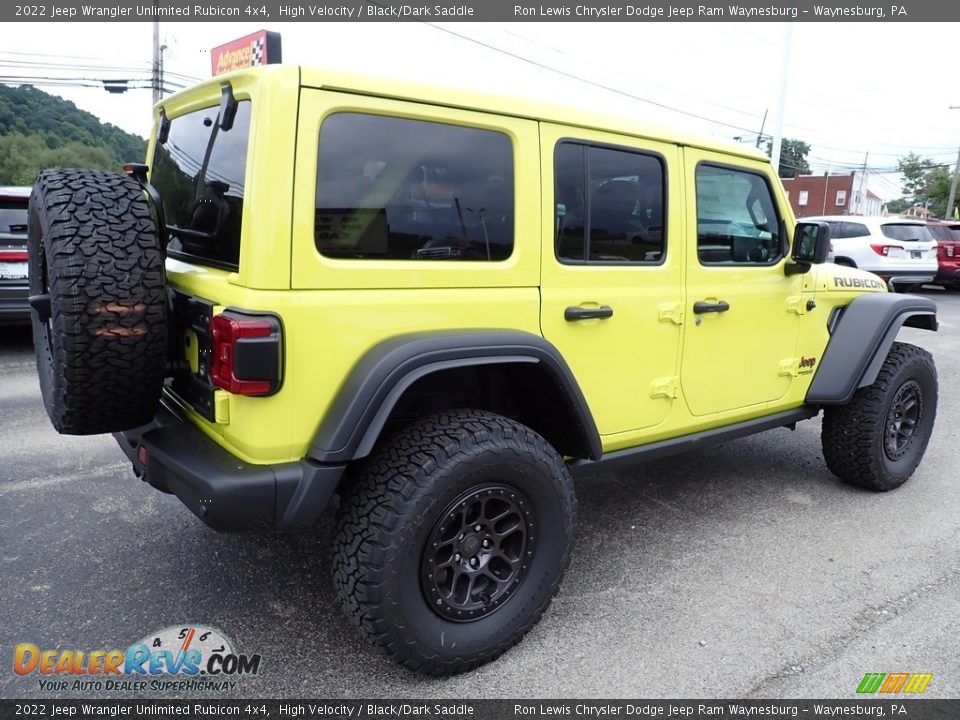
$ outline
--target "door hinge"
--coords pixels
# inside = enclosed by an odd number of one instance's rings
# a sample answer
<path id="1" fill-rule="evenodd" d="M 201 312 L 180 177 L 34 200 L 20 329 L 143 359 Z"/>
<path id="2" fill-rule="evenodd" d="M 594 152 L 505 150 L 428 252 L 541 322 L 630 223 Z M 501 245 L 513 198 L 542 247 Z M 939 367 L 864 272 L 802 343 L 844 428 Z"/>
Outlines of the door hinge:
<path id="1" fill-rule="evenodd" d="M 814 356 L 802 356 L 798 358 L 789 358 L 780 361 L 778 374 L 781 376 L 789 376 L 796 377 L 800 375 L 807 375 L 812 374 L 817 363 L 817 358 Z"/>
<path id="2" fill-rule="evenodd" d="M 787 298 L 787 311 L 795 313 L 798 315 L 804 315 L 815 306 L 812 300 L 808 300 L 807 296 L 792 296 Z"/>
<path id="3" fill-rule="evenodd" d="M 677 301 L 673 303 L 662 303 L 658 305 L 658 319 L 661 321 L 669 321 L 680 326 L 683 322 L 683 305 Z"/>
<path id="4" fill-rule="evenodd" d="M 650 396 L 653 398 L 662 398 L 672 399 L 678 397 L 679 385 L 679 378 L 675 376 L 673 377 L 659 378 L 652 381 L 651 384 Z"/>
<path id="5" fill-rule="evenodd" d="M 780 361 L 778 375 L 783 376 L 796 377 L 799 373 L 800 358 L 788 358 Z"/>

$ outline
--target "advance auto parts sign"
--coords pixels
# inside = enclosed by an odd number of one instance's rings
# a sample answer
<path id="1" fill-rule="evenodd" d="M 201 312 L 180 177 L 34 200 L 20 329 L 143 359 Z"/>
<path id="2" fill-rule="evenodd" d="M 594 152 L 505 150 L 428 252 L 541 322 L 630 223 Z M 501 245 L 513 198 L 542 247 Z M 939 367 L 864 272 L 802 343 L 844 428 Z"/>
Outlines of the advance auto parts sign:
<path id="1" fill-rule="evenodd" d="M 237 70 L 268 64 L 276 64 L 281 62 L 281 37 L 279 33 L 262 30 L 216 47 L 211 50 L 211 68 L 213 76 Z"/>

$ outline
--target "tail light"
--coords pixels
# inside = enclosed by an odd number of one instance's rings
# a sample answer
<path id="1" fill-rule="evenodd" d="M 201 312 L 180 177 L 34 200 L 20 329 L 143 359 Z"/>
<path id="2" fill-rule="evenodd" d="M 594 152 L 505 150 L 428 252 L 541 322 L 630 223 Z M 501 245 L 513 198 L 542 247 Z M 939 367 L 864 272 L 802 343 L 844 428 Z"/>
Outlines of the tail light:
<path id="1" fill-rule="evenodd" d="M 0 261 L 11 262 L 24 262 L 28 260 L 28 254 L 26 250 L 20 250 L 0 249 Z"/>
<path id="2" fill-rule="evenodd" d="M 280 321 L 275 316 L 248 314 L 230 310 L 211 318 L 212 359 L 210 376 L 214 385 L 234 394 L 252 396 L 262 396 L 274 394 L 280 388 L 282 367 L 282 337 Z"/>
<path id="3" fill-rule="evenodd" d="M 870 246 L 873 250 L 876 253 L 883 256 L 888 256 L 890 250 L 893 249 L 904 250 L 903 246 L 896 245 L 878 244 L 871 244 Z"/>

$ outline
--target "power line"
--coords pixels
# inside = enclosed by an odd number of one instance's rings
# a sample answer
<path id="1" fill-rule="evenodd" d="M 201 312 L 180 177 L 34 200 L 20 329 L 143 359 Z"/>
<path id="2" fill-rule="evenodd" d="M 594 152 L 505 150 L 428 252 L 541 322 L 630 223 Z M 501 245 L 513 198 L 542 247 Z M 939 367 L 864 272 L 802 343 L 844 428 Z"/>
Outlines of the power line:
<path id="1" fill-rule="evenodd" d="M 670 106 L 650 99 L 641 97 L 612 86 L 585 78 L 558 68 L 554 68 L 538 61 L 468 36 L 427 21 L 419 21 L 424 24 L 446 33 L 524 62 L 569 78 L 628 98 L 710 123 L 745 132 L 754 132 L 753 128 L 748 128 L 712 119 L 702 115 Z"/>

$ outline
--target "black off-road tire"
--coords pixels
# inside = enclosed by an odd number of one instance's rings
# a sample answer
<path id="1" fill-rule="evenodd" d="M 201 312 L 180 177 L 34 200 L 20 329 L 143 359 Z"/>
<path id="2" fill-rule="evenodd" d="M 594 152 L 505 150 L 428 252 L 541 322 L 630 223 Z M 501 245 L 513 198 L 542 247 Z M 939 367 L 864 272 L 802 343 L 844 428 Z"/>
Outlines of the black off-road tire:
<path id="1" fill-rule="evenodd" d="M 167 354 L 167 311 L 163 258 L 156 225 L 142 191 L 135 180 L 115 173 L 83 170 L 50 170 L 40 173 L 29 200 L 29 279 L 31 296 L 49 295 L 49 318 L 43 310 L 33 309 L 32 318 L 38 373 L 45 408 L 55 428 L 63 434 L 83 435 L 121 431 L 141 425 L 153 418 L 161 393 Z"/>
<path id="2" fill-rule="evenodd" d="M 821 439 L 824 458 L 830 471 L 847 483 L 875 491 L 888 491 L 898 487 L 908 480 L 922 459 L 932 433 L 936 413 L 938 385 L 935 365 L 930 353 L 913 345 L 896 342 L 892 347 L 874 383 L 858 390 L 848 405 L 826 408 L 823 420 Z"/>
<path id="3" fill-rule="evenodd" d="M 502 416 L 477 410 L 457 410 L 439 414 L 410 425 L 380 444 L 371 456 L 354 467 L 340 506 L 333 552 L 333 580 L 344 609 L 364 636 L 400 664 L 425 675 L 444 676 L 466 671 L 494 659 L 517 643 L 536 624 L 557 592 L 572 550 L 576 503 L 572 480 L 561 456 L 535 431 Z M 473 593 L 473 579 L 465 596 L 481 607 L 463 612 L 453 599 L 441 608 L 437 606 L 436 554 L 463 549 L 455 565 L 468 568 L 467 547 L 478 548 L 479 534 L 469 537 L 475 526 L 492 529 L 499 524 L 485 519 L 510 506 L 517 512 L 504 526 L 523 522 L 527 534 L 516 576 L 506 576 L 504 595 Z M 487 557 L 485 571 L 499 572 L 494 559 Z M 467 516 L 479 507 L 480 521 Z M 454 540 L 442 541 L 452 527 Z M 439 538 L 440 550 L 431 541 Z M 467 524 L 466 533 L 456 534 Z"/>

